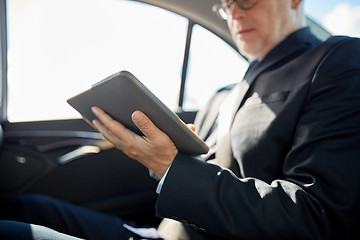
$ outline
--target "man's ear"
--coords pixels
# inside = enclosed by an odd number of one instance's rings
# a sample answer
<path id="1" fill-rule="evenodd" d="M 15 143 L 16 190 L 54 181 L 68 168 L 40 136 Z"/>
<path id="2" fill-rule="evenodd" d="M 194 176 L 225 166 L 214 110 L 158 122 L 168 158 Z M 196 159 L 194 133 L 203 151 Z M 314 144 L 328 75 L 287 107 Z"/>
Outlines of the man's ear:
<path id="1" fill-rule="evenodd" d="M 302 4 L 303 0 L 292 0 L 292 8 L 295 9 L 296 9 Z"/>

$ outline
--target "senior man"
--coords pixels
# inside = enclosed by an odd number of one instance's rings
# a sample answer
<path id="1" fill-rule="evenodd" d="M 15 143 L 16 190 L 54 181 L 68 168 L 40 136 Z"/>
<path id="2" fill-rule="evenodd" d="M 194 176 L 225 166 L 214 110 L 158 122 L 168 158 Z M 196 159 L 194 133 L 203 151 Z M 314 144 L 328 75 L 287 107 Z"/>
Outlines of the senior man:
<path id="1" fill-rule="evenodd" d="M 158 229 L 160 236 L 167 239 L 359 239 L 360 212 L 360 39 L 345 37 L 333 37 L 324 42 L 316 39 L 305 25 L 302 0 L 223 0 L 217 10 L 225 17 L 234 40 L 241 53 L 248 58 L 251 64 L 242 81 L 235 86 L 228 86 L 218 91 L 203 110 L 199 112 L 195 122 L 196 133 L 212 147 L 207 155 L 192 157 L 178 151 L 170 139 L 153 124 L 149 118 L 139 111 L 133 112 L 132 119 L 145 136 L 140 136 L 129 130 L 97 107 L 92 108 L 98 119 L 93 122 L 99 132 L 126 154 L 149 168 L 160 180 L 158 189 L 157 216 L 164 218 Z M 114 230 L 122 231 L 119 219 L 106 225 L 106 234 L 94 233 L 98 222 L 101 229 L 101 217 L 90 219 L 92 231 L 84 224 L 78 227 L 83 229 L 81 233 L 62 229 L 43 221 L 43 225 L 68 234 L 89 239 L 115 239 Z M 85 222 L 78 214 L 75 222 Z"/>
<path id="2" fill-rule="evenodd" d="M 170 218 L 183 223 L 183 231 L 175 233 L 176 224 L 163 222 L 159 227 L 164 236 L 187 235 L 192 239 L 224 238 L 237 239 L 344 239 L 359 236 L 360 212 L 360 152 L 360 40 L 343 37 L 334 37 L 323 43 L 316 39 L 305 26 L 302 0 L 255 0 L 251 1 L 222 1 L 222 11 L 227 14 L 227 22 L 233 38 L 241 53 L 256 65 L 250 68 L 242 81 L 231 90 L 225 88 L 216 95 L 198 117 L 196 123 L 200 137 L 207 139 L 216 139 L 215 143 L 209 143 L 214 149 L 211 164 L 180 153 L 166 135 L 158 130 L 144 114 L 135 111 L 133 120 L 146 136 L 145 138 L 134 135 L 99 109 L 93 109 L 100 121 L 94 122 L 98 130 L 120 149 L 152 170 L 163 182 L 157 202 L 157 215 L 166 218 Z"/>

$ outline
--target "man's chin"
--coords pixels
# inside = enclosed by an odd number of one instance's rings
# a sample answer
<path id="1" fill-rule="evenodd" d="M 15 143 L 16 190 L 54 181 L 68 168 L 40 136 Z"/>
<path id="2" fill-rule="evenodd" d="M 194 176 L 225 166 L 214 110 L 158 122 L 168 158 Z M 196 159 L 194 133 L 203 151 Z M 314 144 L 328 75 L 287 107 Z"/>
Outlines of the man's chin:
<path id="1" fill-rule="evenodd" d="M 260 58 L 266 55 L 268 51 L 267 52 L 263 46 L 260 46 L 259 48 L 259 44 L 255 44 L 253 40 L 252 42 L 248 42 L 244 43 L 244 42 L 237 44 L 237 46 L 239 50 L 242 55 L 250 60 Z"/>
<path id="2" fill-rule="evenodd" d="M 256 54 L 256 52 L 254 46 L 250 46 L 253 44 L 240 44 L 242 45 L 237 45 L 240 52 L 243 56 L 249 59 L 254 59 Z"/>

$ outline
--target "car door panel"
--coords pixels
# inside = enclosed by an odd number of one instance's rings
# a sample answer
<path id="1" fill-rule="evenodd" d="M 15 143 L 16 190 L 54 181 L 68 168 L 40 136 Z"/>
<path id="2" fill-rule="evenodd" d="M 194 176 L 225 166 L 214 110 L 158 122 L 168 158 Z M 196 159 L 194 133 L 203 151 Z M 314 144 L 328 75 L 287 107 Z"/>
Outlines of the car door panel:
<path id="1" fill-rule="evenodd" d="M 11 196 L 21 194 L 43 194 L 94 209 L 124 217 L 145 214 L 153 215 L 156 198 L 157 181 L 150 176 L 148 170 L 139 163 L 129 158 L 116 148 L 109 146 L 99 133 L 82 119 L 10 123 L 4 123 L 4 141 L 0 157 L 0 196 Z M 196 112 L 182 112 L 178 115 L 186 122 L 192 122 Z M 72 154 L 75 156 L 69 158 L 63 158 Z M 89 148 L 89 152 L 80 150 Z M 91 151 L 92 147 L 99 150 Z"/>
<path id="2" fill-rule="evenodd" d="M 157 184 L 156 180 L 150 177 L 147 169 L 135 161 L 128 158 L 120 151 L 114 148 L 103 149 L 96 153 L 85 154 L 65 163 L 59 163 L 59 158 L 84 146 L 95 146 L 95 142 L 103 141 L 98 134 L 81 119 L 73 120 L 19 123 L 7 123 L 3 124 L 5 135 L 0 158 L 0 196 L 8 196 L 32 193 L 43 194 L 103 211 L 122 215 L 136 213 L 144 211 L 153 211 L 156 195 L 155 191 Z M 98 135 L 99 139 L 94 138 Z"/>

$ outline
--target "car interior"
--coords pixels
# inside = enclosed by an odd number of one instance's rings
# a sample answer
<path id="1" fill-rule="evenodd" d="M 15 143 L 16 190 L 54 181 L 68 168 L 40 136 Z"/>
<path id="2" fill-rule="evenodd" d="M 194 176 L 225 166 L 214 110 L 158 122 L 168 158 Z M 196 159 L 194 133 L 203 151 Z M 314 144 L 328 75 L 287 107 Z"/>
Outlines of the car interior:
<path id="1" fill-rule="evenodd" d="M 36 88 L 45 95 L 38 102 L 50 105 L 58 115 L 62 113 L 48 101 L 57 94 L 46 94 L 47 87 L 59 88 L 57 83 L 51 83 L 52 77 L 46 76 L 48 83 L 39 86 L 34 83 L 48 67 L 45 63 L 53 61 L 47 58 L 41 66 L 30 66 L 36 54 L 43 54 L 41 49 L 34 50 L 34 55 L 29 56 L 29 60 L 16 69 L 15 59 L 20 38 L 12 24 L 21 19 L 13 17 L 19 10 L 12 1 L 0 0 L 0 141 L 0 197 L 8 197 L 24 194 L 42 194 L 134 221 L 157 224 L 159 220 L 154 216 L 155 210 L 157 180 L 151 177 L 147 169 L 112 146 L 95 130 L 78 115 L 74 117 L 52 117 L 18 120 L 12 115 L 16 100 L 20 101 L 19 106 L 25 106 L 24 110 L 18 110 L 26 117 L 38 107 L 36 103 L 27 106 L 27 102 L 36 97 L 37 93 L 31 88 Z M 191 98 L 190 89 L 195 87 L 190 82 L 192 77 L 202 81 L 208 77 L 198 77 L 191 69 L 198 67 L 200 72 L 209 65 L 194 64 L 195 46 L 202 46 L 209 51 L 215 50 L 216 46 L 203 44 L 209 40 L 206 36 L 198 45 L 194 39 L 196 29 L 200 27 L 234 52 L 243 64 L 247 64 L 246 60 L 238 53 L 229 33 L 225 22 L 211 10 L 217 0 L 142 0 L 138 1 L 114 0 L 111 2 L 130 2 L 135 9 L 144 5 L 168 12 L 184 19 L 184 34 L 179 65 L 175 71 L 179 82 L 174 84 L 176 101 L 172 109 L 186 123 L 193 122 L 199 107 L 186 107 Z M 19 79 L 27 80 L 17 88 L 15 77 L 21 66 L 28 66 L 35 73 Z M 330 34 L 311 19 L 307 19 L 312 31 L 322 39 L 327 38 Z M 45 9 L 40 6 L 30 6 L 37 1 L 27 1 L 22 11 Z M 84 84 L 77 88 L 65 84 L 64 89 L 71 89 L 70 96 L 89 86 Z M 163 69 L 168 67 L 148 60 L 145 65 L 151 68 Z M 127 32 L 124 26 L 110 32 L 131 36 L 133 32 Z M 98 10 L 99 16 L 111 20 L 105 11 Z M 113 69 L 105 73 L 101 72 L 92 80 L 100 80 L 100 76 L 110 74 Z M 132 19 L 128 19 L 130 22 L 134 20 L 147 21 L 134 14 Z M 75 2 L 63 1 L 65 9 L 71 11 L 71 7 L 65 6 Z M 31 31 L 26 41 L 31 41 L 36 33 Z M 170 28 L 162 30 L 164 35 L 171 35 Z M 52 49 L 62 48 L 60 44 L 53 42 Z M 94 48 L 104 48 L 104 43 L 90 46 Z M 62 18 L 56 31 L 62 31 L 61 23 L 66 20 Z M 154 89 L 167 91 L 166 87 L 154 87 Z M 72 58 L 77 58 L 69 51 L 66 56 Z M 86 67 L 78 60 L 77 68 Z M 96 7 L 106 1 L 88 1 L 97 3 Z M 223 83 L 218 81 L 211 92 Z M 146 33 L 149 37 L 156 33 L 150 31 Z M 221 66 L 219 68 L 219 77 L 223 74 Z M 66 96 L 59 100 L 66 104 Z M 63 67 L 59 72 L 69 72 Z M 97 68 L 88 66 L 86 71 Z M 38 110 L 43 113 L 49 112 L 45 109 Z M 158 49 L 153 55 L 165 50 Z M 140 78 L 146 76 L 139 71 Z M 33 45 L 26 46 L 30 51 Z M 76 41 L 69 36 L 69 41 Z M 101 61 L 111 62 L 105 58 Z M 72 13 L 61 13 L 65 16 Z M 86 30 L 79 28 L 80 33 Z M 60 37 L 55 36 L 48 41 Z M 30 74 L 26 69 L 22 72 Z M 81 78 L 79 74 L 74 80 Z M 210 89 L 207 97 L 211 96 Z M 29 13 L 33 18 L 37 16 Z M 147 41 L 145 35 L 143 41 Z"/>

